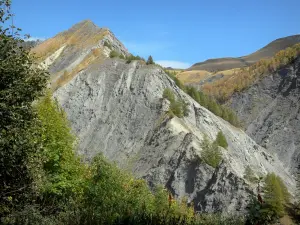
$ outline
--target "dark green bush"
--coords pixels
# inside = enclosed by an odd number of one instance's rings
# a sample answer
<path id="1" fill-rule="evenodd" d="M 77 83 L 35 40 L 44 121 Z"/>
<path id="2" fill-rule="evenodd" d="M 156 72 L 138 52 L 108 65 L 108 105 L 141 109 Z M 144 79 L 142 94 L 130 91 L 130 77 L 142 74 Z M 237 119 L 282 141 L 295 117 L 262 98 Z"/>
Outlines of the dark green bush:
<path id="1" fill-rule="evenodd" d="M 111 51 L 112 48 L 111 44 L 107 41 L 104 42 L 104 46 L 108 47 Z"/>
<path id="2" fill-rule="evenodd" d="M 206 135 L 205 134 L 203 141 L 201 145 L 202 148 L 201 157 L 206 163 L 214 168 L 215 168 L 219 165 L 222 160 L 222 154 L 216 142 L 211 143 Z"/>
<path id="3" fill-rule="evenodd" d="M 169 100 L 170 102 L 169 113 L 172 115 L 174 115 L 180 118 L 185 117 L 183 116 L 188 116 L 189 112 L 188 107 L 188 103 L 182 100 L 176 100 L 173 91 L 169 88 L 165 88 L 163 94 L 163 98 L 165 98 Z"/>
<path id="4" fill-rule="evenodd" d="M 165 98 L 169 100 L 170 102 L 174 102 L 175 101 L 175 97 L 173 91 L 169 88 L 165 88 L 163 94 L 163 98 Z"/>
<path id="5" fill-rule="evenodd" d="M 110 58 L 115 58 L 120 56 L 120 55 L 117 51 L 113 50 L 112 50 L 109 55 Z"/>
<path id="6" fill-rule="evenodd" d="M 124 59 L 128 60 L 125 62 L 130 63 L 130 62 L 135 60 L 139 60 L 146 61 L 144 59 L 137 55 L 138 56 L 135 56 L 131 54 Z"/>
<path id="7" fill-rule="evenodd" d="M 218 133 L 215 141 L 217 145 L 222 147 L 226 149 L 227 149 L 228 145 L 227 141 L 223 133 L 221 132 L 223 131 L 219 131 Z"/>

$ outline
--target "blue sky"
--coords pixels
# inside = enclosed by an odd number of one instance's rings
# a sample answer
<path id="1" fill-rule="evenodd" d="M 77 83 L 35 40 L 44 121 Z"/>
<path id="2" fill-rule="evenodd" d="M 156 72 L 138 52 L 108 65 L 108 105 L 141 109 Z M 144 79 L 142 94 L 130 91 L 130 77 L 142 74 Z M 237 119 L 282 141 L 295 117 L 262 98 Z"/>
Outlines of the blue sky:
<path id="1" fill-rule="evenodd" d="M 146 1 L 128 0 L 87 0 L 83 1 L 77 0 L 13 0 L 12 8 L 15 15 L 16 26 L 22 28 L 25 33 L 29 33 L 32 37 L 49 38 L 60 32 L 85 19 L 91 19 L 97 26 L 110 28 L 132 53 L 145 57 L 152 55 L 156 61 L 166 66 L 181 67 L 187 67 L 197 62 L 211 58 L 231 56 L 235 57 L 245 55 L 255 51 L 275 39 L 300 33 L 300 0 L 211 0 L 205 1 L 197 0 L 150 0 Z"/>

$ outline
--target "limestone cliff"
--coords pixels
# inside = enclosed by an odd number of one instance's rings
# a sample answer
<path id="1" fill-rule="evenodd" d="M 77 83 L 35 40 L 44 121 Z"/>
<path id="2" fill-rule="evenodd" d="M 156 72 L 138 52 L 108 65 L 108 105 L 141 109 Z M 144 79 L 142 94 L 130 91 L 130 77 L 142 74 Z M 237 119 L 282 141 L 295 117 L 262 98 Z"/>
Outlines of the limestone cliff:
<path id="1" fill-rule="evenodd" d="M 159 184 L 166 186 L 177 198 L 188 197 L 189 201 L 194 203 L 196 210 L 210 212 L 217 211 L 234 213 L 243 212 L 255 187 L 243 178 L 245 168 L 249 165 L 257 175 L 263 175 L 270 171 L 280 175 L 292 192 L 294 187 L 294 182 L 286 167 L 281 163 L 273 152 L 269 152 L 255 143 L 247 134 L 218 117 L 200 105 L 178 88 L 173 81 L 165 74 L 161 68 L 154 65 L 146 65 L 136 60 L 127 65 L 124 60 L 114 59 L 107 59 L 101 64 L 91 64 L 81 71 L 62 87 L 58 88 L 54 94 L 67 113 L 73 129 L 79 139 L 79 153 L 89 159 L 101 152 L 109 159 L 116 162 L 120 167 L 131 171 L 138 177 L 145 178 L 152 187 Z M 207 135 L 213 141 L 220 130 L 224 133 L 229 145 L 228 150 L 222 149 L 223 162 L 216 168 L 207 165 L 201 157 L 203 136 Z M 170 88 L 178 98 L 188 103 L 189 115 L 183 118 L 169 117 L 166 113 L 169 103 L 162 95 L 165 88 Z"/>

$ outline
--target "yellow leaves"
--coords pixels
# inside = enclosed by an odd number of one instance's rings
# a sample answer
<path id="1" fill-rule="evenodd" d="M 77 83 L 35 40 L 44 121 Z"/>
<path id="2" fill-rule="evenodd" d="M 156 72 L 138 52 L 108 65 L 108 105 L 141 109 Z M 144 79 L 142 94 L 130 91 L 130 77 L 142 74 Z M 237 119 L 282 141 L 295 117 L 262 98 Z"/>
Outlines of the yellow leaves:
<path id="1" fill-rule="evenodd" d="M 203 92 L 211 96 L 212 96 L 221 101 L 228 100 L 234 92 L 239 92 L 245 89 L 251 85 L 259 79 L 263 78 L 265 76 L 269 73 L 277 70 L 281 67 L 291 62 L 298 56 L 300 55 L 300 44 L 297 44 L 292 47 L 290 47 L 284 50 L 279 51 L 275 56 L 269 59 L 263 59 L 254 64 L 249 67 L 241 69 L 232 75 L 226 76 L 224 78 L 214 82 L 215 83 L 209 83 L 205 84 L 202 88 Z"/>

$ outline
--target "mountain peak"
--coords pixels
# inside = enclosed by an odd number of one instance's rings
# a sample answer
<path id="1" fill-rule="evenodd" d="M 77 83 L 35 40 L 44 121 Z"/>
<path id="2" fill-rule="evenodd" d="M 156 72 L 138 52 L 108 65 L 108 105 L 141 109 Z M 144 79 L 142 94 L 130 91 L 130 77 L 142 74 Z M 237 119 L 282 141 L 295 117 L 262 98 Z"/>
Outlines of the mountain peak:
<path id="1" fill-rule="evenodd" d="M 102 29 L 97 26 L 97 25 L 94 24 L 91 20 L 87 19 L 88 20 L 84 20 L 78 23 L 77 23 L 71 27 L 68 31 L 71 32 L 77 32 L 79 30 L 84 30 L 88 32 L 94 32 L 100 29 Z"/>

